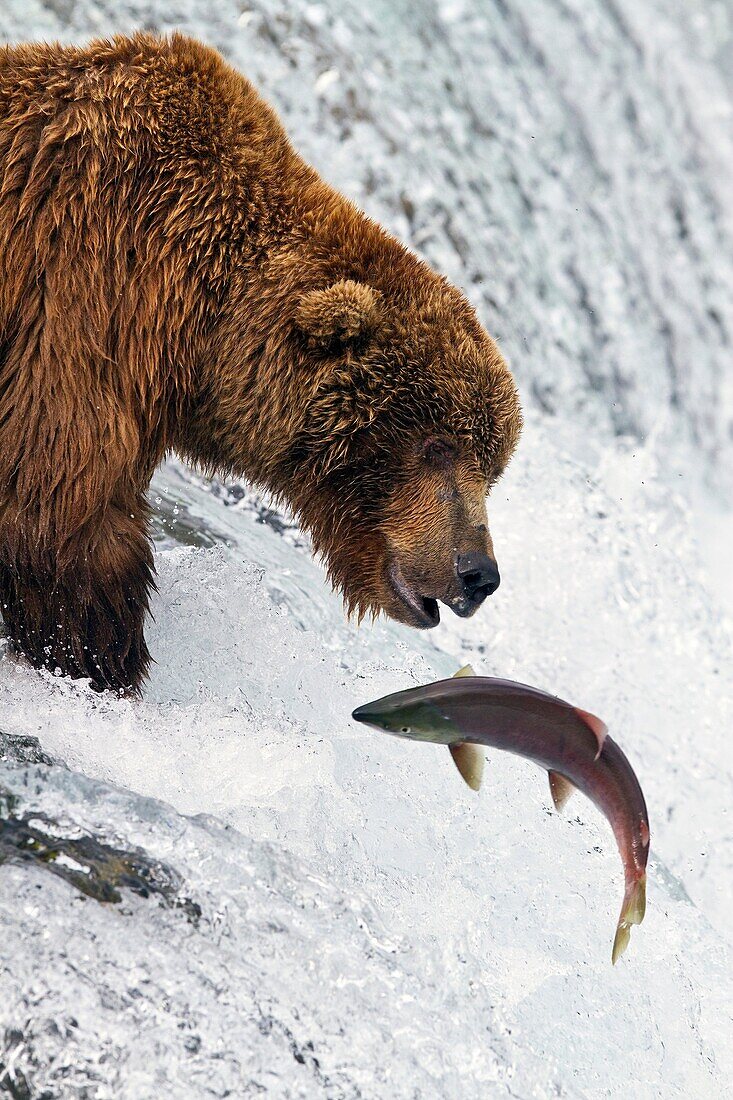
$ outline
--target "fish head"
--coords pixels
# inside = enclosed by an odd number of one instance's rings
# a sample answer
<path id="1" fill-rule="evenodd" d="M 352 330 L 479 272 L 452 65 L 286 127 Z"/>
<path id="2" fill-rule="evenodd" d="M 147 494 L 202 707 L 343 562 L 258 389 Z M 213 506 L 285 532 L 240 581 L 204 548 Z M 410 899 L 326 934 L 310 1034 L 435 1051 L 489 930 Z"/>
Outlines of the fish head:
<path id="1" fill-rule="evenodd" d="M 396 693 L 358 707 L 352 712 L 352 718 L 375 729 L 408 739 L 443 744 L 459 742 L 462 738 L 452 719 L 434 702 L 420 696 L 421 688 Z"/>

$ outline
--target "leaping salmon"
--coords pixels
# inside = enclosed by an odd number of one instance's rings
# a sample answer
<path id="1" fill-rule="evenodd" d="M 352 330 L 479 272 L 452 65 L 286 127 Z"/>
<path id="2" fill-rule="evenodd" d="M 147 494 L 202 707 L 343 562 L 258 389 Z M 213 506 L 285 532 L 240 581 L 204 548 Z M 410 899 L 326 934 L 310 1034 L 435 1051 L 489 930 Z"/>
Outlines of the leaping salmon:
<path id="1" fill-rule="evenodd" d="M 612 827 L 624 866 L 625 892 L 612 949 L 613 964 L 628 946 L 631 925 L 642 923 L 646 904 L 646 873 L 650 836 L 647 810 L 641 787 L 624 753 L 608 735 L 605 724 L 597 717 L 539 689 L 511 681 L 474 675 L 468 666 L 454 677 L 392 694 L 353 710 L 354 720 L 404 738 L 448 745 L 459 771 L 472 789 L 480 787 L 483 757 L 476 745 L 502 749 L 533 760 L 548 771 L 551 793 L 555 807 L 560 810 L 576 787 L 603 812 Z"/>

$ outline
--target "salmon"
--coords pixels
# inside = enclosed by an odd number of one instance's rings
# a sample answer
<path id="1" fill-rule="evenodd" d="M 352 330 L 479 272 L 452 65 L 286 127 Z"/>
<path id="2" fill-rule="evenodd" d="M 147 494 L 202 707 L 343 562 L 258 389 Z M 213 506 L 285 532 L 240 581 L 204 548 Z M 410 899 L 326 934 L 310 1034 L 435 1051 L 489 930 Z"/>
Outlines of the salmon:
<path id="1" fill-rule="evenodd" d="M 480 784 L 483 761 L 477 758 L 478 746 L 501 749 L 529 759 L 547 770 L 553 803 L 559 811 L 576 788 L 594 803 L 610 822 L 624 867 L 625 891 L 612 950 L 614 964 L 628 946 L 631 926 L 642 922 L 646 905 L 646 872 L 650 840 L 648 815 L 643 793 L 632 767 L 619 746 L 608 736 L 605 724 L 594 715 L 541 690 L 512 681 L 473 675 L 468 667 L 452 678 L 397 692 L 357 708 L 352 715 L 356 721 L 406 739 L 447 744 L 464 779 L 476 790 Z"/>

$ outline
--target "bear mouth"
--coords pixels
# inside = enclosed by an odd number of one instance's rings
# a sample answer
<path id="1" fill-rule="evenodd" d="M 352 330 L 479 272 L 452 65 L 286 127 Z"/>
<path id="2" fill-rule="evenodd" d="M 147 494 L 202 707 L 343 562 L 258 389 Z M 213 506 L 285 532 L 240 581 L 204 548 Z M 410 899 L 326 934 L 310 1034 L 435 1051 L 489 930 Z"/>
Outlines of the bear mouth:
<path id="1" fill-rule="evenodd" d="M 427 629 L 437 626 L 440 621 L 440 613 L 437 600 L 420 594 L 406 581 L 397 563 L 393 562 L 389 569 L 389 579 L 393 590 L 405 607 L 411 612 L 409 624 L 421 629 Z"/>

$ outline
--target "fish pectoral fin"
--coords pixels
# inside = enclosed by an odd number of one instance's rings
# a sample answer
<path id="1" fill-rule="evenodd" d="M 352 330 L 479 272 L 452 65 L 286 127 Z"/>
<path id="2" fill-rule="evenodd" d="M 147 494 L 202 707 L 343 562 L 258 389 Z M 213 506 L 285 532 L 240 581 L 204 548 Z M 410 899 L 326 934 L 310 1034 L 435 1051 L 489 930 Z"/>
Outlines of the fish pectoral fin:
<path id="1" fill-rule="evenodd" d="M 453 676 L 453 678 L 472 677 L 476 675 L 476 674 L 473 668 L 470 664 L 466 664 L 459 669 Z"/>
<path id="2" fill-rule="evenodd" d="M 464 742 L 449 745 L 449 749 L 454 762 L 463 779 L 472 790 L 476 791 L 480 790 L 484 767 L 484 754 L 478 746 Z"/>
<path id="3" fill-rule="evenodd" d="M 595 759 L 597 760 L 601 753 L 608 730 L 604 722 L 596 716 L 579 708 L 574 708 L 576 713 L 591 730 L 596 737 L 598 748 Z"/>
<path id="4" fill-rule="evenodd" d="M 574 785 L 562 774 L 549 769 L 548 774 L 550 790 L 554 805 L 557 811 L 561 811 L 569 799 L 576 789 Z"/>

